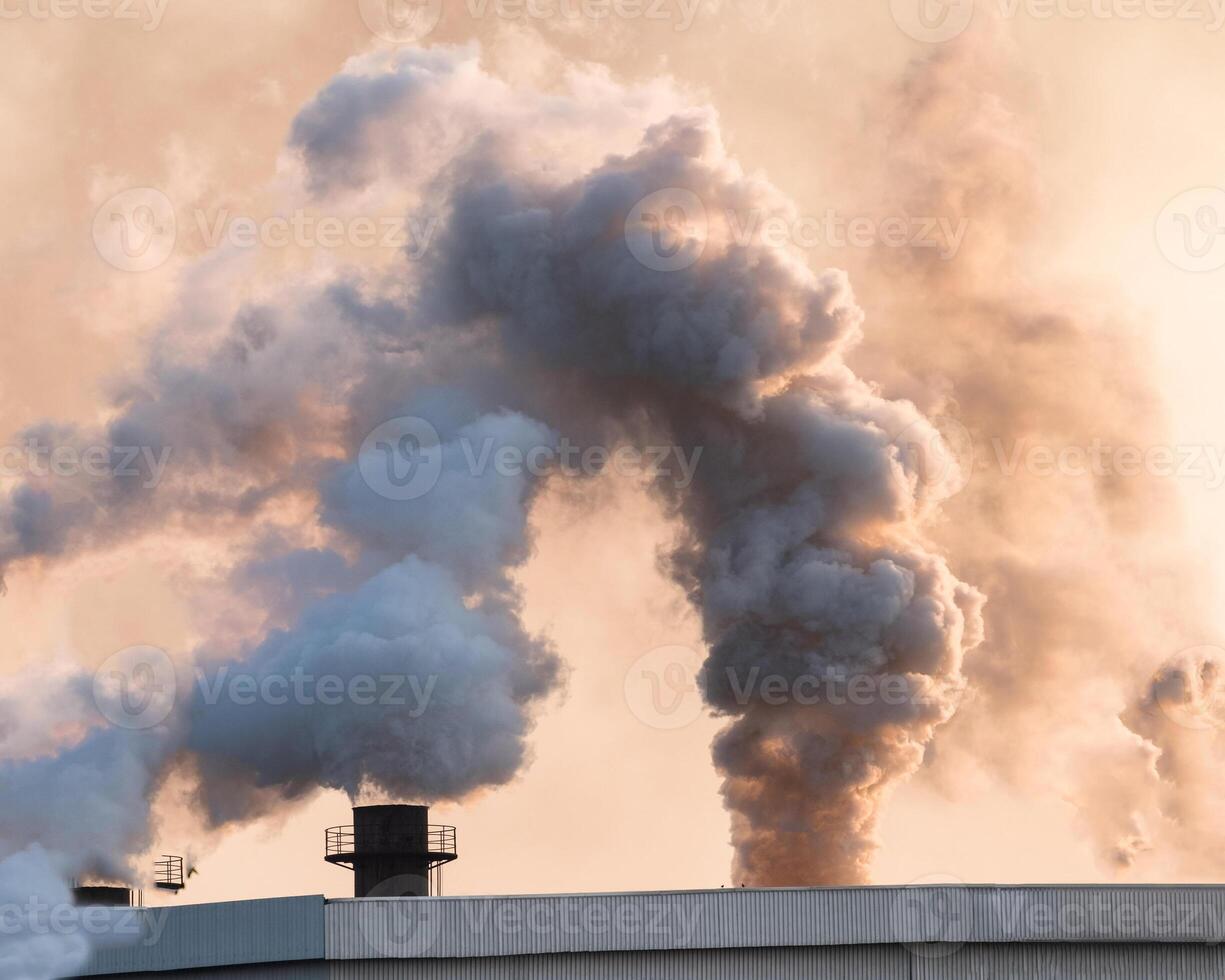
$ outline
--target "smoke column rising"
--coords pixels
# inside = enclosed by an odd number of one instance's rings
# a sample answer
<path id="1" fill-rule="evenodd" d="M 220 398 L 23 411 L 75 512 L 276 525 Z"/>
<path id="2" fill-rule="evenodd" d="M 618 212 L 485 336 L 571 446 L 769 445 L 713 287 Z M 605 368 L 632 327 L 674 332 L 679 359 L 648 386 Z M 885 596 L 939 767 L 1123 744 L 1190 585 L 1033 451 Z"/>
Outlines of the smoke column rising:
<path id="1" fill-rule="evenodd" d="M 967 437 L 960 456 L 971 478 L 943 507 L 946 518 L 931 532 L 957 569 L 991 596 L 984 610 L 987 640 L 968 666 L 969 696 L 942 736 L 933 774 L 955 799 L 968 771 L 980 764 L 1026 794 L 1050 792 L 1071 806 L 1103 866 L 1112 874 L 1152 875 L 1153 858 L 1170 859 L 1162 871 L 1201 881 L 1220 867 L 1219 801 L 1225 793 L 1220 766 L 1220 650 L 1179 658 L 1176 652 L 1214 642 L 1218 632 L 1205 600 L 1206 584 L 1181 515 L 1177 481 L 1146 471 L 1124 473 L 1120 468 L 1037 471 L 1024 463 L 1029 450 L 1084 452 L 1091 447 L 1172 448 L 1148 350 L 1133 311 L 1089 285 L 1056 280 L 1045 260 L 1045 237 L 1059 227 L 1044 198 L 1035 99 L 1007 41 L 988 29 L 972 32 L 913 65 L 901 82 L 882 92 L 868 114 L 878 123 L 848 147 L 842 188 L 867 213 L 925 215 L 969 223 L 963 246 L 950 262 L 927 248 L 877 249 L 850 256 L 852 273 L 871 302 L 876 326 L 852 361 L 893 397 L 905 397 Z M 1195 698 L 1210 702 L 1195 731 L 1184 724 Z"/>
<path id="2" fill-rule="evenodd" d="M 471 471 L 464 447 L 554 447 L 562 437 L 587 446 L 671 444 L 702 453 L 692 486 L 661 472 L 654 490 L 686 527 L 669 566 L 700 611 L 711 654 L 702 678 L 708 702 L 729 721 L 714 750 L 732 817 L 739 878 L 755 885 L 866 881 L 881 794 L 919 764 L 935 730 L 955 712 L 964 655 L 980 641 L 982 595 L 956 577 L 922 530 L 951 486 L 933 478 L 898 434 L 942 452 L 941 438 L 909 401 L 885 399 L 846 366 L 863 320 L 843 273 L 814 273 L 791 251 L 736 243 L 726 215 L 790 207 L 778 192 L 727 157 L 715 117 L 661 83 L 626 90 L 598 73 L 575 73 L 566 94 L 514 92 L 479 69 L 474 51 L 434 50 L 357 58 L 299 114 L 285 158 L 306 200 L 337 214 L 435 207 L 442 225 L 426 258 L 340 264 L 293 281 L 263 281 L 250 259 L 225 254 L 190 269 L 142 374 L 126 382 L 102 432 L 55 428 L 58 444 L 103 442 L 174 451 L 165 475 L 24 481 L 0 503 L 0 569 L 9 574 L 169 526 L 248 531 L 248 549 L 231 576 L 237 590 L 275 590 L 285 601 L 266 636 L 235 642 L 220 636 L 179 661 L 177 708 L 161 725 L 134 731 L 98 726 L 75 742 L 3 764 L 0 837 L 8 854 L 36 839 L 52 849 L 65 872 L 133 876 L 123 862 L 150 842 L 149 799 L 173 769 L 191 772 L 213 825 L 248 819 L 325 787 L 441 801 L 507 782 L 526 761 L 533 714 L 562 677 L 556 651 L 523 628 L 513 570 L 531 554 L 530 507 L 546 476 Z M 295 671 L 430 676 L 438 682 L 427 710 L 415 716 L 408 706 L 213 701 L 189 683 L 191 664 L 280 678 Z M 437 434 L 438 486 L 415 501 L 387 499 L 363 475 L 365 435 L 397 416 L 425 419 Z M 737 692 L 755 671 L 785 677 L 903 677 L 910 695 L 901 704 L 777 706 Z M 638 203 L 659 194 L 698 203 L 706 219 L 700 233 L 678 232 L 695 261 L 667 272 L 642 259 L 653 230 Z M 315 517 L 299 529 L 283 517 L 305 500 Z M 249 276 L 241 304 L 224 285 Z M 106 760 L 83 794 L 80 772 Z"/>

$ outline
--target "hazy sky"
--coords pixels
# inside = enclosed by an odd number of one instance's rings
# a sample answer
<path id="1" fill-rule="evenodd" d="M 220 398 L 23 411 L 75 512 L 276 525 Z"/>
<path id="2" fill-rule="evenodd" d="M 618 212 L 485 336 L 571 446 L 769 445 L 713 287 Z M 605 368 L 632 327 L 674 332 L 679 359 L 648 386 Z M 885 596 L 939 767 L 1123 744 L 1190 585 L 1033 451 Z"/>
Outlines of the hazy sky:
<path id="1" fill-rule="evenodd" d="M 381 45 L 356 1 L 282 0 L 251 4 L 177 0 L 132 6 L 133 16 L 51 16 L 42 0 L 10 0 L 0 31 L 0 57 L 9 68 L 0 116 L 6 149 L 0 167 L 7 217 L 0 243 L 0 418 L 7 433 L 44 419 L 103 420 L 116 378 L 135 369 L 147 338 L 176 301 L 176 281 L 211 256 L 195 214 L 262 214 L 286 176 L 281 155 L 295 114 L 351 57 Z M 537 550 L 522 571 L 527 625 L 549 633 L 570 672 L 564 695 L 548 701 L 531 738 L 535 760 L 512 785 L 435 811 L 434 820 L 458 825 L 461 861 L 446 872 L 450 894 L 709 887 L 730 883 L 728 825 L 708 747 L 720 725 L 694 702 L 691 722 L 654 718 L 642 705 L 640 658 L 663 646 L 701 650 L 701 624 L 656 559 L 675 529 L 632 483 L 607 477 L 594 488 L 551 486 L 533 513 Z M 1186 16 L 1163 17 L 1161 3 L 991 3 L 976 8 L 972 26 L 1000 50 L 1011 112 L 1025 119 L 1035 196 L 1016 258 L 1054 305 L 1116 311 L 1147 338 L 1146 381 L 1161 396 L 1165 445 L 1225 453 L 1221 304 L 1225 271 L 1188 271 L 1200 259 L 1171 260 L 1167 204 L 1187 192 L 1225 183 L 1225 137 L 1218 132 L 1225 96 L 1224 30 L 1207 0 Z M 514 85 L 550 87 L 576 62 L 595 62 L 624 83 L 670 75 L 692 100 L 716 106 L 731 153 L 794 198 L 801 214 L 855 216 L 866 190 L 854 185 L 856 154 L 867 154 L 886 92 L 947 41 L 918 40 L 903 0 L 835 4 L 794 0 L 664 0 L 652 16 L 566 17 L 548 3 L 532 9 L 450 0 L 427 46 L 479 41 L 483 67 Z M 214 631 L 241 631 L 243 623 L 217 624 L 217 598 L 206 589 L 227 563 L 227 532 L 187 526 L 128 540 L 55 566 L 14 569 L 0 607 L 0 664 L 11 670 L 74 662 L 93 667 L 118 649 L 143 643 L 183 652 Z M 951 728 L 935 749 L 959 760 L 955 780 L 933 760 L 893 793 L 882 812 L 874 879 L 887 883 L 934 875 L 981 881 L 1107 879 L 1114 873 L 1096 855 L 1073 801 L 1039 774 L 1009 780 L 957 748 L 973 729 Z M 321 859 L 324 826 L 350 822 L 344 794 L 322 793 L 281 817 L 226 834 L 209 853 L 168 786 L 155 853 L 199 853 L 199 873 L 179 902 L 311 892 L 347 894 L 352 881 Z M 152 272 L 120 272 L 100 257 L 90 232 L 100 203 L 129 187 L 157 187 L 175 203 L 180 232 L 174 255 Z M 1190 528 L 1179 560 L 1215 606 L 1222 596 L 1221 480 L 1199 472 L 1168 478 Z M 872 382 L 874 315 L 900 316 L 899 305 L 859 288 L 868 341 L 860 373 Z M 805 249 L 812 267 L 863 267 L 866 251 L 824 243 Z M 1212 193 L 1199 192 L 1184 209 L 1193 219 L 1206 213 L 1204 265 L 1211 265 L 1225 211 L 1199 212 Z M 1212 622 L 1196 636 L 1150 654 L 1153 669 L 1184 646 L 1221 643 Z M 1138 877 L 1193 878 L 1184 863 L 1157 855 Z M 312 255 L 292 249 L 266 257 L 267 269 L 310 270 Z M 995 216 L 988 210 L 970 233 L 991 236 Z"/>

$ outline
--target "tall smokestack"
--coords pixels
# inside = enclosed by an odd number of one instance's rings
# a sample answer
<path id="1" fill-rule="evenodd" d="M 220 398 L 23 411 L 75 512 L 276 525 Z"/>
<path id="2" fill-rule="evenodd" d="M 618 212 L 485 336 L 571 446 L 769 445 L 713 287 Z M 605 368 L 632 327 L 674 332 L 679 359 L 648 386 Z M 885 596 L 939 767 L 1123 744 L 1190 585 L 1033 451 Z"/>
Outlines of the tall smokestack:
<path id="1" fill-rule="evenodd" d="M 353 807 L 353 825 L 329 828 L 326 833 L 326 861 L 354 869 L 354 897 L 420 897 L 441 894 L 441 866 L 457 859 L 454 827 L 429 825 L 427 805 L 374 805 Z"/>

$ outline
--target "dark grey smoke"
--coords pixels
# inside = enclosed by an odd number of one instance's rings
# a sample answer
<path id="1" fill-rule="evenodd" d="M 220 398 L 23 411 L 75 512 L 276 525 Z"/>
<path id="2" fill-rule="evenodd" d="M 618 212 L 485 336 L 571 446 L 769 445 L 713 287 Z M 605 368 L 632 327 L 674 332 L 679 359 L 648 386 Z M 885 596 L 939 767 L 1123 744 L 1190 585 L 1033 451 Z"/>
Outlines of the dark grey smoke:
<path id="1" fill-rule="evenodd" d="M 404 675 L 434 687 L 423 712 L 410 703 L 246 703 L 208 696 L 187 676 L 178 710 L 159 727 L 135 732 L 98 731 L 59 755 L 9 766 L 0 789 L 0 836 L 10 849 L 31 838 L 46 840 L 76 870 L 98 870 L 145 844 L 149 815 L 139 804 L 175 764 L 191 768 L 214 822 L 238 820 L 325 786 L 439 800 L 508 781 L 523 763 L 534 710 L 559 681 L 559 662 L 546 641 L 525 632 L 512 571 L 530 555 L 529 509 L 547 474 L 473 472 L 464 447 L 553 447 L 562 436 L 582 444 L 674 444 L 702 458 L 691 487 L 661 473 L 656 491 L 688 529 L 671 568 L 700 611 L 711 655 L 703 675 L 707 700 L 729 720 L 714 749 L 737 842 L 739 878 L 760 884 L 864 881 L 881 792 L 918 765 L 935 728 L 955 711 L 963 655 L 980 640 L 980 597 L 925 542 L 921 526 L 948 488 L 925 473 L 899 433 L 940 451 L 940 438 L 910 402 L 886 400 L 845 366 L 863 319 L 841 272 L 813 273 L 788 250 L 732 243 L 725 215 L 789 206 L 768 184 L 745 175 L 724 151 L 713 112 L 684 110 L 657 86 L 631 91 L 589 78 L 569 96 L 515 95 L 479 71 L 472 55 L 434 50 L 356 61 L 300 114 L 292 142 L 307 190 L 338 210 L 372 198 L 407 208 L 432 200 L 445 220 L 424 266 L 401 262 L 335 270 L 332 280 L 265 284 L 260 301 L 230 309 L 208 266 L 186 284 L 178 312 L 155 342 L 147 371 L 124 389 L 107 432 L 72 437 L 174 450 L 163 477 L 28 481 L 0 505 L 0 568 L 8 572 L 182 521 L 202 533 L 251 528 L 249 559 L 232 574 L 234 586 L 272 596 L 273 628 L 259 643 L 207 643 L 190 658 L 213 676 L 221 663 L 261 681 L 295 674 Z M 363 475 L 363 438 L 382 422 L 407 415 L 427 420 L 440 436 L 438 485 L 415 500 L 388 500 Z M 776 706 L 735 692 L 754 669 L 792 681 L 808 676 L 902 678 L 911 695 L 898 704 Z M 682 190 L 706 211 L 695 262 L 670 273 L 642 260 L 649 229 L 631 218 L 642 198 Z M 68 829 L 36 827 L 30 819 L 78 755 L 111 750 L 121 775 L 100 799 L 76 806 Z M 274 516 L 308 498 L 316 518 L 300 542 Z"/>

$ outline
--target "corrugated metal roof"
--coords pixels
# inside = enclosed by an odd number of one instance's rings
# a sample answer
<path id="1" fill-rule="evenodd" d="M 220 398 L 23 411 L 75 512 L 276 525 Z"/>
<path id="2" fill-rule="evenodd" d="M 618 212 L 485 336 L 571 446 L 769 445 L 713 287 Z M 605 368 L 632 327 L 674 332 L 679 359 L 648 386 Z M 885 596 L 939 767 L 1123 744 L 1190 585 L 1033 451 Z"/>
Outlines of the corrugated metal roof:
<path id="1" fill-rule="evenodd" d="M 777 950 L 810 947 L 879 947 L 882 964 L 900 955 L 914 966 L 913 977 L 941 978 L 939 962 L 965 947 L 957 962 L 977 962 L 984 944 L 1034 945 L 1073 944 L 1133 944 L 1147 956 L 1162 943 L 1189 963 L 1187 976 L 1225 975 L 1225 886 L 924 886 L 755 890 L 751 889 L 577 895 L 343 899 L 328 901 L 316 896 L 140 910 L 144 930 L 135 944 L 99 951 L 85 976 L 289 962 L 418 959 L 437 963 L 438 975 L 469 975 L 458 965 L 444 966 L 441 961 L 548 956 L 554 964 L 574 954 L 598 973 L 590 954 L 693 950 Z M 1169 944 L 1214 951 L 1208 959 Z M 804 969 L 801 961 L 783 956 L 788 971 Z"/>
<path id="2" fill-rule="evenodd" d="M 900 946 L 843 946 L 681 951 L 566 954 L 490 958 L 341 961 L 330 962 L 332 980 L 395 980 L 409 977 L 419 980 L 628 980 L 748 980 L 753 977 L 774 980 L 812 980 L 817 977 L 844 980 L 910 980 L 908 953 Z"/>
<path id="3" fill-rule="evenodd" d="M 325 950 L 324 896 L 310 896 L 130 910 L 131 924 L 118 920 L 106 947 L 96 950 L 83 976 L 323 959 Z"/>
<path id="4" fill-rule="evenodd" d="M 727 889 L 708 891 L 580 895 L 332 900 L 325 906 L 329 959 L 420 957 L 476 957 L 549 953 L 714 948 L 944 942 L 1177 942 L 1218 943 L 1225 940 L 1225 887 L 1031 886 L 935 886 L 793 889 Z"/>
<path id="5" fill-rule="evenodd" d="M 810 980 L 815 977 L 843 980 L 1032 980 L 1219 980 L 1225 973 L 1225 951 L 1217 947 L 1170 944 L 1143 945 L 1025 943 L 969 945 L 950 949 L 948 954 L 926 958 L 912 955 L 902 946 L 787 947 L 756 949 L 569 954 L 490 958 L 402 960 L 340 961 L 329 963 L 331 980 L 552 980 L 624 980 L 629 977 L 656 980 L 744 980 L 758 977 L 773 980 Z"/>

